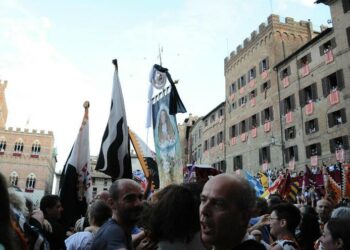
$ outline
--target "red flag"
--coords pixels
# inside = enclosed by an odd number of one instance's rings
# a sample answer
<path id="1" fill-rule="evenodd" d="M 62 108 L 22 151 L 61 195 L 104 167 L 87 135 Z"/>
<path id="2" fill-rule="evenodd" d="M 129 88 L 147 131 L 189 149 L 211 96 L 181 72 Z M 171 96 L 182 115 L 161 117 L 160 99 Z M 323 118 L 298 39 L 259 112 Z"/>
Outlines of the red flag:
<path id="1" fill-rule="evenodd" d="M 307 104 L 305 108 L 305 111 L 306 115 L 311 115 L 313 112 L 314 108 L 314 104 L 315 103 L 311 102 Z"/>
<path id="2" fill-rule="evenodd" d="M 302 77 L 308 76 L 306 75 L 309 75 L 310 71 L 309 65 L 307 64 L 306 64 L 302 67 L 302 75 L 301 73 Z"/>
<path id="3" fill-rule="evenodd" d="M 333 62 L 334 59 L 332 50 L 330 48 L 325 54 L 324 58 L 327 65 L 328 64 L 330 63 Z"/>
<path id="4" fill-rule="evenodd" d="M 335 90 L 332 90 L 329 95 L 329 97 L 328 95 L 329 101 L 331 105 L 335 105 L 335 104 L 339 103 L 340 99 L 339 98 L 339 91 Z"/>
<path id="5" fill-rule="evenodd" d="M 286 122 L 286 124 L 288 124 L 292 122 L 293 120 L 292 112 L 288 112 L 288 114 L 287 112 L 285 116 Z"/>

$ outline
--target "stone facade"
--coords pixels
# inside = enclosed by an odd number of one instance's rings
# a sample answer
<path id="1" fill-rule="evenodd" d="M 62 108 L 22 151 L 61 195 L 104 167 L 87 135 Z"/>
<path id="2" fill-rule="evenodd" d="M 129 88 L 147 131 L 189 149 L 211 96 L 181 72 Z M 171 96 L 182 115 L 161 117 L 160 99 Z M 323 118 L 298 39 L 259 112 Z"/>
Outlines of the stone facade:
<path id="1" fill-rule="evenodd" d="M 5 93 L 6 83 L 0 85 L 0 107 L 2 111 L 0 115 L 0 171 L 7 179 L 10 185 L 17 186 L 37 203 L 44 194 L 48 194 L 52 192 L 52 185 L 54 174 L 54 170 L 57 162 L 56 153 L 54 146 L 54 134 L 50 131 L 46 132 L 43 130 L 38 131 L 21 128 L 6 128 L 7 112 L 5 97 Z"/>

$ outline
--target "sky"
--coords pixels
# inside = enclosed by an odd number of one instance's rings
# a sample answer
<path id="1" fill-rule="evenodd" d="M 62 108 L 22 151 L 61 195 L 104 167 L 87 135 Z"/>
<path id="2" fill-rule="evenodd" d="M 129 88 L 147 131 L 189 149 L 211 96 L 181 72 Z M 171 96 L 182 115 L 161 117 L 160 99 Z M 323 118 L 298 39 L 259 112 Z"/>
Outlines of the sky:
<path id="1" fill-rule="evenodd" d="M 177 89 L 188 112 L 177 116 L 177 122 L 181 124 L 188 115 L 204 116 L 225 99 L 224 60 L 238 45 L 264 22 L 271 13 L 280 15 L 282 21 L 287 17 L 292 17 L 297 21 L 310 19 L 315 30 L 319 30 L 321 24 L 326 25 L 330 17 L 329 7 L 322 4 L 314 4 L 314 0 L 175 0 L 171 1 L 151 0 L 146 1 L 136 0 L 62 0 L 58 1 L 46 0 L 0 0 L 0 80 L 7 80 L 6 99 L 9 112 L 6 127 L 14 127 L 53 131 L 58 155 L 57 168 L 62 168 L 78 133 L 84 112 L 83 104 L 86 99 L 90 102 L 90 155 L 98 155 L 102 137 L 109 115 L 114 67 L 111 62 L 114 57 L 118 59 L 119 73 L 125 104 L 128 126 L 153 148 L 152 132 L 145 128 L 149 71 L 155 63 L 159 64 L 159 48 L 162 48 L 162 62 L 164 67 L 168 68 L 173 79 L 179 79 Z"/>

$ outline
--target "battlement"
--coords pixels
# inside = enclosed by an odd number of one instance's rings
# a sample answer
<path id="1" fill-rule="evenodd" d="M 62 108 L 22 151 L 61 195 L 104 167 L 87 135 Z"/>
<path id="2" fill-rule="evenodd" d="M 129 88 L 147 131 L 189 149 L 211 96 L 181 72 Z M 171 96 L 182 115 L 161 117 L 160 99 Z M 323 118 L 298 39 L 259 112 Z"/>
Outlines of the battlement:
<path id="1" fill-rule="evenodd" d="M 311 22 L 309 21 L 294 21 L 294 19 L 290 17 L 286 17 L 282 23 L 280 20 L 280 16 L 278 15 L 272 14 L 267 18 L 267 22 L 264 22 L 259 25 L 258 30 L 259 31 L 253 31 L 250 36 L 251 37 L 244 38 L 242 46 L 241 44 L 236 47 L 236 50 L 231 52 L 229 56 L 224 59 L 225 65 L 231 60 L 237 57 L 242 53 L 253 45 L 261 38 L 265 35 L 267 31 L 271 29 L 273 27 L 281 27 L 287 30 L 288 29 L 292 29 L 294 30 L 299 28 L 307 30 L 311 26 Z"/>
<path id="2" fill-rule="evenodd" d="M 43 135 L 53 135 L 53 133 L 52 131 L 48 131 L 42 130 L 39 131 L 35 129 L 30 130 L 27 128 L 17 128 L 9 127 L 5 129 L 5 131 L 12 132 L 14 132 L 26 134 Z"/>

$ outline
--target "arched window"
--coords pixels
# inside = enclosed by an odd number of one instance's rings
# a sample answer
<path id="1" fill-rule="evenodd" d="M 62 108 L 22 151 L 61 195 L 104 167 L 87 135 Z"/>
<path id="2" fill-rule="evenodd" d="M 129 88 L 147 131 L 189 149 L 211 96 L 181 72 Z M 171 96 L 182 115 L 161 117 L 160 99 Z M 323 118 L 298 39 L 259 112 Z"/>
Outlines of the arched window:
<path id="1" fill-rule="evenodd" d="M 35 188 L 36 180 L 36 176 L 32 173 L 28 175 L 26 182 L 26 190 L 33 190 Z"/>
<path id="2" fill-rule="evenodd" d="M 23 151 L 24 143 L 23 145 L 23 141 L 20 137 L 16 142 L 14 148 L 14 153 L 21 154 Z"/>
<path id="3" fill-rule="evenodd" d="M 0 155 L 2 152 L 3 154 L 6 148 L 6 139 L 3 137 L 1 137 L 0 140 Z"/>
<path id="4" fill-rule="evenodd" d="M 31 157 L 38 157 L 40 153 L 41 148 L 40 143 L 37 139 L 32 145 L 32 148 Z"/>
<path id="5" fill-rule="evenodd" d="M 13 186 L 17 186 L 18 184 L 18 178 L 19 178 L 18 174 L 14 171 L 13 171 L 10 176 L 9 184 Z"/>

